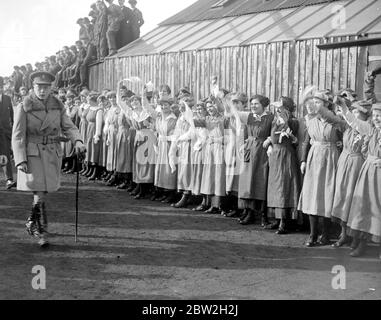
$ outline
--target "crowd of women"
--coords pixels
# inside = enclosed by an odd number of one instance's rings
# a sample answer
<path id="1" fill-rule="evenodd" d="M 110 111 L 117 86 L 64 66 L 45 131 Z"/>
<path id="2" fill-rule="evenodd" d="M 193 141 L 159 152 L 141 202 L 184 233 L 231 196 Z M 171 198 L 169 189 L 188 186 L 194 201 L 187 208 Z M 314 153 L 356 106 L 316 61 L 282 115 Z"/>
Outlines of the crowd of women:
<path id="1" fill-rule="evenodd" d="M 203 100 L 197 102 L 188 88 L 183 88 L 173 97 L 169 85 L 162 85 L 151 95 L 146 88 L 136 95 L 120 82 L 116 92 L 105 90 L 101 93 L 83 90 L 77 98 L 74 93 L 60 90 L 59 96 L 65 102 L 67 113 L 78 127 L 87 148 L 87 154 L 80 173 L 91 180 L 103 180 L 110 186 L 125 189 L 136 199 L 149 198 L 181 209 L 195 203 L 192 210 L 210 214 L 217 213 L 229 217 L 237 217 L 242 226 L 254 223 L 259 217 L 263 228 L 277 230 L 276 234 L 285 234 L 294 225 L 307 221 L 310 227 L 310 235 L 305 244 L 309 247 L 331 244 L 330 224 L 332 220 L 341 226 L 340 238 L 331 245 L 338 247 L 350 243 L 352 256 L 362 256 L 369 242 L 381 243 L 381 104 L 371 100 L 357 101 L 354 91 L 344 89 L 334 97 L 330 91 L 310 87 L 305 90 L 303 102 L 307 115 L 302 120 L 294 117 L 296 105 L 290 97 L 282 97 L 273 103 L 263 95 L 255 95 L 249 98 L 243 93 L 232 93 L 220 88 Z M 64 172 L 73 172 L 77 169 L 71 145 L 69 141 L 64 145 L 65 161 Z M 374 81 L 375 75 L 369 75 L 368 81 Z"/>

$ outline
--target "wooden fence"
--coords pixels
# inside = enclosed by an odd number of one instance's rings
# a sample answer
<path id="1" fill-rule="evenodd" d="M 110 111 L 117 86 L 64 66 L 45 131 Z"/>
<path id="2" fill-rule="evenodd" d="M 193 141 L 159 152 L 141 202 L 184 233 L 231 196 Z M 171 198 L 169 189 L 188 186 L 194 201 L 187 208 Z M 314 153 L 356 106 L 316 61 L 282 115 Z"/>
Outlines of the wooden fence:
<path id="1" fill-rule="evenodd" d="M 138 56 L 130 56 L 107 59 L 102 63 L 92 66 L 90 70 L 90 89 L 101 90 L 105 88 L 115 89 L 119 80 L 132 77 L 139 77 L 145 83 L 151 80 L 157 88 L 160 84 L 168 84 L 174 92 L 187 85 L 198 99 L 210 95 L 210 81 L 212 76 L 218 76 L 220 87 L 233 91 L 243 91 L 250 96 L 256 93 L 266 95 L 273 101 L 281 96 L 288 96 L 293 98 L 295 102 L 299 103 L 301 93 L 306 86 L 313 84 L 322 89 L 327 88 L 335 92 L 343 88 L 352 88 L 362 96 L 364 76 L 367 66 L 368 47 L 355 47 L 323 51 L 318 49 L 315 45 L 322 43 L 323 39 L 310 39 L 312 40 L 259 44 L 242 47 L 228 47 L 203 50 L 167 53 Z M 356 37 L 329 38 L 328 42 L 334 42 L 357 39 Z M 139 90 L 132 85 L 131 90 Z M 300 115 L 302 111 L 299 107 L 298 114 Z"/>

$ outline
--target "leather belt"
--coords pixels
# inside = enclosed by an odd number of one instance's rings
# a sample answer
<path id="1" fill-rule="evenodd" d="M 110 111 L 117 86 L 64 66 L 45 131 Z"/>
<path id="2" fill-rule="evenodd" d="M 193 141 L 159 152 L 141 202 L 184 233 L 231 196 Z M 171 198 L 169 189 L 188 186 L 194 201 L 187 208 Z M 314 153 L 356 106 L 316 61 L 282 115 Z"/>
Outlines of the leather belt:
<path id="1" fill-rule="evenodd" d="M 59 136 L 28 136 L 27 139 L 27 141 L 31 143 L 47 145 L 48 144 L 53 144 L 63 142 L 67 142 L 70 140 L 66 138 Z"/>

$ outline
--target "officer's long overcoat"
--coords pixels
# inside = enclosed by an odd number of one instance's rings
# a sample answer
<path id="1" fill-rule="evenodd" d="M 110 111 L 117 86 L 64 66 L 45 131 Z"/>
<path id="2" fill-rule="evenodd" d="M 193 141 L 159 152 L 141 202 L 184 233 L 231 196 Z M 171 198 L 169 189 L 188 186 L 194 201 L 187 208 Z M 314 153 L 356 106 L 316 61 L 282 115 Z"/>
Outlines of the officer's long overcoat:
<path id="1" fill-rule="evenodd" d="M 18 190 L 27 191 L 53 192 L 58 190 L 60 186 L 60 174 L 63 152 L 58 137 L 65 136 L 73 142 L 81 141 L 81 137 L 78 130 L 66 114 L 64 106 L 58 99 L 51 95 L 45 102 L 40 101 L 33 93 L 26 97 L 22 103 L 17 106 L 15 114 L 12 138 L 12 144 L 16 166 L 23 162 L 27 162 L 28 166 L 28 172 L 24 173 L 18 170 L 17 186 Z"/>

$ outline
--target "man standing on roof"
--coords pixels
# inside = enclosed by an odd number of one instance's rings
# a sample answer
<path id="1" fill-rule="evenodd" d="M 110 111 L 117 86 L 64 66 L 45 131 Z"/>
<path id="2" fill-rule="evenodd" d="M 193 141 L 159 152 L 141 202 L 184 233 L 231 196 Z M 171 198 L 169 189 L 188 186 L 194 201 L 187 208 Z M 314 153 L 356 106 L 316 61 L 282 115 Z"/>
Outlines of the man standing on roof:
<path id="1" fill-rule="evenodd" d="M 113 54 L 117 53 L 117 36 L 120 29 L 121 23 L 124 19 L 124 15 L 121 8 L 117 5 L 113 3 L 113 0 L 107 0 L 105 1 L 109 3 L 109 7 L 107 8 L 108 20 L 107 38 L 109 50 L 109 55 L 113 55 Z"/>
<path id="2" fill-rule="evenodd" d="M 143 27 L 144 22 L 142 12 L 138 9 L 136 8 L 137 2 L 136 0 L 129 0 L 129 4 L 131 5 L 132 11 L 131 27 L 132 29 L 132 42 L 140 37 L 140 29 L 142 25 Z"/>
<path id="3" fill-rule="evenodd" d="M 123 47 L 132 41 L 132 33 L 131 22 L 133 18 L 133 14 L 131 9 L 125 6 L 125 0 L 118 0 L 119 5 L 123 13 L 124 17 L 122 23 L 121 21 L 120 29 L 118 35 L 118 46 L 119 48 Z"/>

